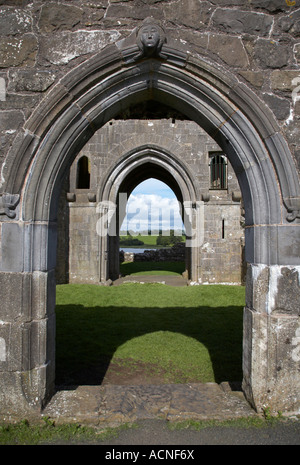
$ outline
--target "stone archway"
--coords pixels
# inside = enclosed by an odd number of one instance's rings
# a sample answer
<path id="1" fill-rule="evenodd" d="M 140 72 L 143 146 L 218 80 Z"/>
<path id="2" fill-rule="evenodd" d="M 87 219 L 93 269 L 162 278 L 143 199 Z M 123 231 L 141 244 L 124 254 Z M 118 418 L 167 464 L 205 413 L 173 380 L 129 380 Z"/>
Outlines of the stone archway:
<path id="1" fill-rule="evenodd" d="M 91 59 L 77 67 L 61 79 L 47 95 L 18 134 L 2 170 L 1 225 L 2 257 L 0 271 L 1 288 L 5 290 L 1 311 L 1 348 L 0 359 L 1 379 L 0 410 L 3 414 L 20 416 L 33 412 L 39 412 L 53 393 L 55 372 L 55 283 L 56 215 L 60 187 L 65 173 L 75 156 L 97 129 L 129 105 L 151 99 L 161 101 L 185 114 L 205 129 L 216 141 L 228 157 L 238 177 L 245 205 L 246 227 L 247 294 L 244 318 L 243 386 L 246 397 L 257 410 L 267 406 L 276 411 L 299 411 L 299 300 L 300 245 L 299 236 L 299 181 L 291 154 L 271 112 L 249 89 L 227 73 L 171 44 L 165 42 L 157 55 L 144 56 L 135 40 L 107 47 Z"/>
<path id="2" fill-rule="evenodd" d="M 196 188 L 192 172 L 173 155 L 165 149 L 148 144 L 145 146 L 138 147 L 123 156 L 114 168 L 107 176 L 105 181 L 98 192 L 98 211 L 103 218 L 99 225 L 105 234 L 100 234 L 100 282 L 104 283 L 109 279 L 117 279 L 119 272 L 119 239 L 117 231 L 119 227 L 119 217 L 124 218 L 124 212 L 120 212 L 119 197 L 124 194 L 128 197 L 137 185 L 150 177 L 154 177 L 166 183 L 173 191 L 182 207 L 182 216 L 187 230 L 186 265 L 189 279 L 198 282 L 199 258 L 199 248 L 202 244 L 204 221 L 203 203 Z"/>

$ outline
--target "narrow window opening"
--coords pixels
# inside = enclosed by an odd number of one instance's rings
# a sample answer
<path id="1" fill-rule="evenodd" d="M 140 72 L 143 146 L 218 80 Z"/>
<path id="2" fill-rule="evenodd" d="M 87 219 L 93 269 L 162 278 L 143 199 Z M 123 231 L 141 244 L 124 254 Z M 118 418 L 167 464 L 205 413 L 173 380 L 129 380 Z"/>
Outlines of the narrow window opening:
<path id="1" fill-rule="evenodd" d="M 225 156 L 221 154 L 212 154 L 210 162 L 210 189 L 227 189 L 227 161 Z"/>
<path id="2" fill-rule="evenodd" d="M 79 159 L 77 166 L 77 189 L 89 189 L 90 187 L 90 161 L 88 157 L 84 156 Z"/>
<path id="3" fill-rule="evenodd" d="M 225 221 L 226 220 L 222 219 L 222 239 L 225 239 Z"/>

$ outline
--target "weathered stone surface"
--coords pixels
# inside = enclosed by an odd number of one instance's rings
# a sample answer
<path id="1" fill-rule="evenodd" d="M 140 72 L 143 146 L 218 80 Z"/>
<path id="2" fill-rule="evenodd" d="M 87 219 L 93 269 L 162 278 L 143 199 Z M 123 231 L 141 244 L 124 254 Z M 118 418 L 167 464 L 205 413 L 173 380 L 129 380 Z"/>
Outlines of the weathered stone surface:
<path id="1" fill-rule="evenodd" d="M 208 24 L 210 17 L 212 9 L 208 2 L 199 2 L 196 0 L 182 0 L 169 4 L 164 7 L 166 19 L 174 24 L 176 24 L 192 28 L 196 30 L 201 29 Z"/>
<path id="2" fill-rule="evenodd" d="M 30 14 L 26 12 L 21 9 L 17 9 L 9 7 L 0 7 L 0 35 L 14 35 L 27 33 L 32 31 L 32 19 Z"/>
<path id="3" fill-rule="evenodd" d="M 24 122 L 24 116 L 23 112 L 14 110 L 10 111 L 9 110 L 0 112 L 1 130 L 2 131 L 8 134 L 10 134 L 16 131 L 16 129 L 20 127 Z"/>
<path id="4" fill-rule="evenodd" d="M 262 36 L 268 35 L 271 29 L 273 23 L 273 19 L 271 16 L 259 13 L 252 13 L 248 11 L 244 11 L 228 9 L 223 9 L 219 8 L 212 14 L 212 24 L 219 29 L 226 32 L 231 33 L 235 33 L 239 34 L 244 33 Z"/>
<path id="5" fill-rule="evenodd" d="M 20 37 L 12 37 L 10 38 L 0 37 L 0 67 L 4 68 L 18 66 L 33 66 L 35 62 L 36 55 L 38 47 L 37 38 L 32 34 L 27 34 Z"/>
<path id="6" fill-rule="evenodd" d="M 187 28 L 182 28 L 181 30 L 173 31 L 172 33 L 176 39 L 183 43 L 187 47 L 191 49 L 195 49 L 201 56 L 207 55 L 207 48 L 209 39 L 209 35 L 204 32 L 196 31 L 191 30 Z"/>
<path id="7" fill-rule="evenodd" d="M 273 95 L 274 94 L 268 94 L 264 93 L 263 96 L 264 99 L 275 115 L 279 120 L 286 120 L 288 117 L 290 113 L 290 102 L 287 100 L 278 97 Z"/>
<path id="8" fill-rule="evenodd" d="M 253 8 L 263 9 L 273 13 L 285 11 L 290 11 L 291 6 L 295 6 L 295 5 L 292 0 L 288 2 L 293 4 L 289 6 L 287 1 L 275 0 L 266 0 L 262 2 L 263 1 L 257 0 L 251 0 L 251 7 Z"/>
<path id="9" fill-rule="evenodd" d="M 220 57 L 225 63 L 231 66 L 238 68 L 246 68 L 249 64 L 248 57 L 242 42 L 240 38 L 228 36 L 224 37 L 223 35 L 215 34 L 211 34 L 209 37 L 208 50 L 213 53 Z"/>
<path id="10" fill-rule="evenodd" d="M 235 6 L 243 8 L 243 10 L 249 10 L 262 9 L 274 13 L 285 11 L 291 11 L 291 6 L 287 4 L 287 2 L 280 0 L 264 0 L 263 2 L 259 0 L 253 0 L 246 2 L 243 0 L 210 0 L 215 5 L 222 6 L 226 6 L 230 7 Z M 297 5 L 292 1 L 288 2 L 293 4 L 291 5 L 293 6 Z"/>
<path id="11" fill-rule="evenodd" d="M 29 310 L 30 302 L 30 295 L 23 294 L 22 290 L 28 286 L 31 276 L 20 273 L 0 273 L 0 280 L 2 292 L 2 301 L 0 313 L 0 321 L 12 322 L 18 320 L 28 321 L 30 318 Z M 11 305 L 13 302 L 13 311 Z"/>
<path id="12" fill-rule="evenodd" d="M 246 306 L 251 309 L 259 313 L 272 314 L 299 315 L 299 308 L 297 303 L 300 296 L 300 290 L 299 279 L 300 271 L 299 267 L 288 267 L 275 265 L 270 267 L 262 265 L 248 265 L 247 278 Z M 291 298 L 292 291 L 294 298 Z"/>
<path id="13" fill-rule="evenodd" d="M 42 33 L 63 30 L 70 29 L 81 21 L 83 16 L 83 10 L 75 6 L 66 4 L 62 5 L 50 2 L 48 2 L 42 6 L 39 22 L 39 28 Z"/>
<path id="14" fill-rule="evenodd" d="M 149 14 L 145 12 L 145 8 L 142 4 L 138 4 L 132 5 L 130 1 L 129 3 L 123 3 L 119 4 L 115 3 L 110 4 L 105 15 L 104 21 L 106 26 L 111 27 L 122 26 L 130 24 L 132 20 L 135 21 L 141 21 L 145 19 Z M 162 15 L 162 10 L 155 5 L 151 6 L 151 16 L 156 19 L 161 19 Z"/>
<path id="15" fill-rule="evenodd" d="M 211 0 L 211 3 L 219 6 L 245 6 L 245 2 L 242 0 Z"/>
<path id="16" fill-rule="evenodd" d="M 273 289 L 276 294 L 273 298 L 275 300 L 273 313 L 280 314 L 296 315 L 300 316 L 300 309 L 297 302 L 300 300 L 300 269 L 293 268 L 283 267 L 280 275 L 275 277 L 277 286 L 277 290 Z"/>
<path id="17" fill-rule="evenodd" d="M 241 75 L 256 88 L 260 88 L 263 86 L 264 82 L 264 75 L 262 72 L 258 72 L 247 70 L 246 71 L 240 70 L 239 73 Z"/>
<path id="18" fill-rule="evenodd" d="M 34 71 L 26 69 L 18 70 L 9 72 L 9 80 L 8 91 L 23 92 L 23 91 L 36 92 L 42 92 L 48 89 L 55 80 L 56 74 L 50 71 L 44 70 L 40 71 L 38 70 Z"/>
<path id="19" fill-rule="evenodd" d="M 286 43 L 280 41 L 276 41 L 267 39 L 258 39 L 254 48 L 254 58 L 260 67 L 265 68 L 281 68 L 287 65 L 289 60 L 289 49 Z"/>
<path id="20" fill-rule="evenodd" d="M 66 31 L 64 32 L 59 32 L 53 36 L 41 39 L 41 44 L 39 54 L 39 61 L 42 62 L 45 60 L 53 64 L 58 65 L 66 64 L 70 61 L 79 56 L 94 52 L 95 53 L 109 43 L 115 42 L 120 37 L 120 33 L 116 31 L 82 31 L 70 32 Z"/>
<path id="21" fill-rule="evenodd" d="M 247 311 L 245 315 L 244 364 L 246 393 L 258 408 L 270 405 L 278 410 L 297 408 L 299 388 L 299 290 L 296 273 L 288 265 L 299 266 L 299 230 L 298 188 L 295 181 L 296 162 L 299 158 L 299 103 L 295 99 L 300 58 L 299 29 L 299 9 L 295 1 L 275 0 L 161 1 L 117 0 L 46 2 L 38 0 L 0 0 L 0 59 L 1 75 L 9 87 L 5 101 L 1 101 L 1 110 L 8 112 L 4 117 L 0 142 L 1 190 L 13 185 L 19 193 L 32 174 L 28 168 L 46 164 L 33 177 L 40 189 L 33 188 L 29 194 L 38 199 L 35 211 L 29 200 L 24 211 L 18 204 L 15 221 L 2 214 L 0 231 L 2 260 L 0 268 L 9 272 L 34 271 L 35 277 L 1 278 L 6 288 L 2 311 L 0 343 L 0 400 L 6 414 L 25 411 L 23 407 L 41 405 L 52 392 L 54 380 L 53 368 L 49 362 L 30 371 L 29 364 L 45 363 L 45 345 L 54 350 L 53 330 L 54 324 L 41 316 L 45 309 L 53 308 L 54 283 L 46 280 L 43 272 L 55 266 L 55 227 L 46 225 L 21 225 L 20 214 L 31 220 L 34 210 L 39 217 L 58 196 L 58 186 L 63 169 L 56 172 L 58 185 L 52 185 L 55 197 L 44 199 L 39 190 L 53 181 L 50 166 L 57 153 L 66 153 L 71 142 L 74 156 L 82 140 L 87 141 L 98 125 L 107 122 L 119 105 L 122 112 L 144 98 L 167 99 L 163 103 L 176 107 L 177 111 L 185 111 L 207 129 L 205 111 L 209 106 L 214 123 L 208 128 L 231 158 L 243 184 L 247 219 L 247 258 L 259 266 L 264 263 L 283 266 L 277 274 L 269 269 L 260 270 L 258 281 L 254 272 L 247 286 Z M 134 28 L 150 14 L 164 22 L 170 38 L 176 38 L 189 52 L 188 61 L 179 65 L 156 58 L 147 69 L 143 60 L 130 72 L 130 66 L 117 57 L 123 47 L 116 47 L 109 65 L 104 52 L 85 69 L 78 64 L 86 57 L 97 53 L 110 43 L 134 33 Z M 122 80 L 116 80 L 119 90 L 113 104 L 113 111 L 99 120 L 89 113 L 90 86 L 111 79 L 112 74 L 126 76 L 126 85 L 136 79 L 142 69 L 145 95 L 138 92 L 128 99 Z M 58 83 L 23 128 L 23 122 L 49 87 Z M 137 140 L 129 136 L 123 148 L 115 141 L 113 154 L 119 154 L 124 149 L 132 149 Z M 69 137 L 61 138 L 55 128 L 73 124 L 77 131 L 74 139 L 69 125 Z M 197 152 L 190 150 L 189 166 L 193 174 L 199 163 Z M 48 158 L 32 160 L 41 139 Z M 51 152 L 44 133 L 48 131 L 60 141 Z M 219 248 L 207 242 L 201 253 L 218 255 Z M 166 142 L 171 152 L 181 145 L 173 138 Z M 22 330 L 12 318 L 22 319 L 28 314 L 28 320 Z M 79 107 L 74 100 L 87 91 L 87 100 Z M 72 158 L 62 156 L 57 166 L 65 166 Z M 109 113 L 111 107 L 97 93 L 97 104 L 105 104 Z M 43 319 L 39 324 L 30 322 L 31 313 Z M 167 140 L 164 133 L 155 141 L 161 145 Z M 74 65 L 74 69 L 67 77 L 63 74 Z M 295 163 L 291 159 L 288 147 L 286 143 L 295 156 Z M 198 95 L 202 92 L 203 99 L 199 105 Z M 259 107 L 264 98 L 268 105 Z M 8 370 L 19 368 L 24 371 L 12 372 Z M 269 108 L 273 109 L 278 121 L 273 116 Z M 63 117 L 67 108 L 69 119 Z M 188 90 L 189 103 L 184 99 Z M 32 71 L 32 81 L 26 71 Z M 199 135 L 198 145 L 204 143 Z M 172 65 L 177 69 L 172 76 Z M 191 131 L 185 136 L 191 140 Z M 231 268 L 237 267 L 233 259 Z M 287 101 L 291 104 L 289 115 Z M 212 231 L 218 233 L 219 226 Z"/>
<path id="22" fill-rule="evenodd" d="M 286 136 L 290 144 L 297 145 L 298 145 L 299 141 L 300 133 L 300 118 L 292 113 L 291 117 L 287 122 L 286 126 L 285 131 Z"/>
<path id="23" fill-rule="evenodd" d="M 31 3 L 31 0 L 0 0 L 0 5 L 8 5 L 12 6 L 13 5 L 19 7 L 24 7 Z"/>
<path id="24" fill-rule="evenodd" d="M 263 9 L 272 12 L 289 11 L 291 6 L 288 6 L 286 2 L 281 0 L 264 0 L 263 2 L 260 0 L 251 0 L 251 2 L 246 2 L 243 0 L 211 0 L 211 3 L 215 4 L 219 6 L 239 6 L 244 9 L 248 8 L 253 9 Z"/>
<path id="25" fill-rule="evenodd" d="M 300 381 L 299 366 L 300 356 L 299 358 L 300 336 L 299 317 L 292 317 L 284 315 L 271 315 L 261 314 L 246 307 L 244 314 L 244 359 L 243 368 L 244 374 L 243 389 L 249 401 L 252 397 L 252 405 L 256 405 L 257 412 L 261 412 L 267 407 L 271 413 L 277 414 L 280 410 L 283 414 L 287 411 L 297 414 L 300 408 L 299 385 Z"/>
<path id="26" fill-rule="evenodd" d="M 23 126 L 24 120 L 24 113 L 21 111 L 13 110 L 1 111 L 0 109 L 0 157 L 4 156 L 13 140 L 19 127 Z M 7 100 L 0 106 L 6 106 Z"/>
<path id="27" fill-rule="evenodd" d="M 130 423 L 145 419 L 165 419 L 171 421 L 182 421 L 186 419 L 202 420 L 215 419 L 230 419 L 242 417 L 256 417 L 255 413 L 244 399 L 241 392 L 234 392 L 228 387 L 214 383 L 198 383 L 200 384 L 176 385 L 158 385 L 118 386 L 114 385 L 100 386 L 81 386 L 73 390 L 59 391 L 53 398 L 44 411 L 44 415 L 48 415 L 58 423 L 66 421 L 115 426 L 124 423 Z"/>
<path id="28" fill-rule="evenodd" d="M 5 101 L 3 102 L 0 101 L 0 110 L 22 110 L 26 120 L 29 117 L 33 109 L 37 106 L 41 99 L 41 95 L 37 93 L 35 95 L 31 94 L 18 94 L 14 92 L 7 92 L 6 95 Z"/>
<path id="29" fill-rule="evenodd" d="M 284 32 L 289 33 L 296 37 L 299 37 L 300 33 L 300 11 L 298 8 L 297 10 L 292 12 L 288 15 L 286 15 L 282 17 L 278 20 L 278 25 L 280 29 Z"/>
<path id="30" fill-rule="evenodd" d="M 292 92 L 300 82 L 300 72 L 295 70 L 276 70 L 271 72 L 270 78 L 271 88 L 274 90 L 286 91 L 287 92 Z"/>
<path id="31" fill-rule="evenodd" d="M 1 419 L 6 422 L 17 421 L 24 418 L 32 419 L 36 418 L 36 412 L 33 412 L 31 406 L 25 396 L 23 390 L 22 375 L 19 371 L 15 372 L 11 371 L 2 371 L 0 378 L 0 405 L 5 407 L 1 407 Z M 7 386 L 11 386 L 8 391 Z M 31 377 L 29 373 L 27 377 Z"/>
<path id="32" fill-rule="evenodd" d="M 297 64 L 300 64 L 300 43 L 298 43 L 294 45 L 294 54 Z"/>

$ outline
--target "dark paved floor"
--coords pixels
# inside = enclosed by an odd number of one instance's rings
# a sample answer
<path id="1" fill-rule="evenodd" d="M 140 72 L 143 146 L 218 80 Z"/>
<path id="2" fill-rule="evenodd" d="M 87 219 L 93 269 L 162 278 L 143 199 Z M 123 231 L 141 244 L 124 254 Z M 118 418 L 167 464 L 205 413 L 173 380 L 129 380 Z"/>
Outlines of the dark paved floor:
<path id="1" fill-rule="evenodd" d="M 116 385 L 90 386 L 79 386 L 72 389 L 58 391 L 46 408 L 44 413 L 57 421 L 72 421 L 89 423 L 97 425 L 114 426 L 124 423 L 131 423 L 141 420 L 151 420 L 160 419 L 170 421 L 175 421 L 189 419 L 199 420 L 224 419 L 255 416 L 256 414 L 246 401 L 241 391 L 233 391 L 228 383 L 223 383 L 219 385 L 215 383 L 199 383 L 193 384 L 149 385 L 126 386 Z"/>
<path id="2" fill-rule="evenodd" d="M 131 424 L 135 426 L 118 429 L 118 434 L 107 439 L 101 439 L 101 435 L 91 444 L 101 446 L 101 458 L 107 458 L 106 454 L 135 450 L 139 455 L 139 462 L 148 462 L 147 454 L 156 453 L 160 450 L 171 450 L 172 446 L 179 446 L 183 450 L 187 450 L 186 445 L 193 445 L 194 459 L 202 459 L 203 450 L 198 446 L 209 445 L 300 445 L 300 418 L 286 418 L 274 424 L 267 424 L 262 427 L 232 426 L 209 426 L 198 430 L 187 428 L 179 430 L 170 428 L 174 422 L 184 420 L 223 420 L 243 418 L 258 417 L 248 404 L 240 391 L 232 391 L 227 383 L 220 385 L 213 383 L 206 384 L 174 385 L 116 386 L 112 385 L 100 386 L 82 386 L 65 391 L 58 391 L 43 414 L 49 416 L 57 423 L 74 422 L 82 424 L 89 424 L 100 427 L 100 431 L 105 428 Z M 75 444 L 73 441 L 66 444 Z"/>

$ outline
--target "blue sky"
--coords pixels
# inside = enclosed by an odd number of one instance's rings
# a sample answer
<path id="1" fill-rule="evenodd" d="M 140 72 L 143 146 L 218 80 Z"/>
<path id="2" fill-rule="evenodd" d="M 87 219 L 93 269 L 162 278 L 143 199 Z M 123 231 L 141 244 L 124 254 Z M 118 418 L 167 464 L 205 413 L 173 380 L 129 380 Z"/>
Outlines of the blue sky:
<path id="1" fill-rule="evenodd" d="M 155 194 L 161 197 L 165 198 L 172 199 L 176 198 L 174 192 L 164 183 L 156 179 L 152 178 L 149 179 L 143 182 L 136 187 L 133 192 L 134 195 L 142 194 L 147 195 Z"/>
<path id="2" fill-rule="evenodd" d="M 178 202 L 174 193 L 167 185 L 162 182 L 155 179 L 151 178 L 138 185 L 129 197 L 127 205 L 127 211 L 130 216 L 127 215 L 122 225 L 121 230 L 126 230 L 128 225 L 130 230 L 137 232 L 148 230 L 149 220 L 149 213 L 151 213 L 151 230 L 159 229 L 160 223 L 163 230 L 174 229 L 182 229 L 182 223 L 180 215 Z"/>

